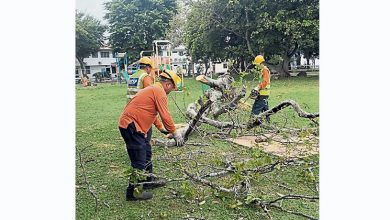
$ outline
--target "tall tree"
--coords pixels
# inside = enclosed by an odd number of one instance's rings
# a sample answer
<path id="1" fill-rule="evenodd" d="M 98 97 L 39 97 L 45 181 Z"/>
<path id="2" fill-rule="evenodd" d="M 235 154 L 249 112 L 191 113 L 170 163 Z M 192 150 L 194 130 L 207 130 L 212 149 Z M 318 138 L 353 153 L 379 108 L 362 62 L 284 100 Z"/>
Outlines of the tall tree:
<path id="1" fill-rule="evenodd" d="M 130 60 L 134 60 L 138 58 L 139 54 L 142 50 L 148 50 L 152 49 L 152 41 L 165 38 L 167 29 L 169 28 L 169 21 L 171 20 L 177 9 L 177 5 L 175 0 L 114 0 L 105 3 L 105 7 L 108 12 L 105 16 L 109 23 L 110 41 L 113 47 L 117 50 L 128 52 Z"/>
<path id="2" fill-rule="evenodd" d="M 292 56 L 298 52 L 296 51 L 310 51 L 310 56 L 314 54 L 319 54 L 318 46 L 319 42 L 319 0 L 261 0 L 262 7 L 254 8 L 254 13 L 258 15 L 258 19 L 256 21 L 257 30 L 253 32 L 252 37 L 254 40 L 254 44 L 261 48 L 266 56 L 279 55 L 284 59 L 278 66 L 271 66 L 274 70 L 278 72 L 283 76 L 289 75 L 288 70 L 288 65 Z"/>
<path id="3" fill-rule="evenodd" d="M 212 6 L 213 2 L 200 0 L 192 3 L 191 10 L 187 17 L 187 21 L 185 27 L 184 36 L 184 40 L 187 48 L 194 62 L 204 62 L 206 69 L 206 74 L 209 67 L 208 65 L 210 61 L 215 61 L 223 59 L 225 51 L 223 48 L 226 34 L 211 23 L 212 19 L 211 16 L 213 15 L 207 10 Z"/>
<path id="4" fill-rule="evenodd" d="M 207 0 L 198 0 L 192 6 L 190 14 L 194 19 L 187 21 L 192 22 L 191 26 L 196 27 L 200 27 L 204 26 L 213 31 L 209 31 L 204 34 L 203 40 L 207 42 L 197 44 L 198 47 L 203 47 L 211 42 L 214 48 L 218 45 L 217 49 L 226 51 L 222 53 L 213 54 L 222 59 L 234 59 L 242 67 L 253 59 L 255 55 L 260 54 L 270 57 L 277 54 L 283 58 L 283 62 L 276 66 L 270 65 L 272 69 L 279 72 L 283 76 L 288 75 L 288 64 L 291 58 L 298 50 L 303 51 L 311 51 L 306 54 L 318 54 L 318 46 L 319 20 L 319 0 Z M 203 14 L 194 9 L 201 7 Z M 190 29 L 186 29 L 187 34 L 193 34 Z M 216 39 L 219 39 L 218 44 L 214 43 Z M 197 39 L 191 39 L 189 44 Z M 202 51 L 205 48 L 197 48 Z"/>
<path id="5" fill-rule="evenodd" d="M 85 68 L 83 60 L 91 54 L 97 52 L 102 45 L 104 40 L 104 33 L 106 29 L 106 26 L 101 24 L 99 20 L 89 15 L 76 11 L 76 57 L 82 69 L 82 73 L 83 77 L 86 77 Z"/>
<path id="6" fill-rule="evenodd" d="M 173 47 L 176 47 L 180 45 L 184 45 L 185 44 L 184 39 L 184 35 L 185 27 L 187 20 L 187 16 L 189 11 L 190 5 L 190 0 L 177 0 L 178 7 L 177 11 L 178 11 L 177 15 L 176 13 L 170 22 L 169 27 L 167 31 L 167 39 L 172 43 Z"/>

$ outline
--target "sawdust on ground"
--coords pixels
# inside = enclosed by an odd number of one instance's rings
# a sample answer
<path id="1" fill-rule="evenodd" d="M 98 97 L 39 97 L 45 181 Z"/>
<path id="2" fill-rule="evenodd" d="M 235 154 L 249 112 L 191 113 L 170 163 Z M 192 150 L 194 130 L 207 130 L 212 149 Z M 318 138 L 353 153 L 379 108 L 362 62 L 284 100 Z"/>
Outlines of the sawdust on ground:
<path id="1" fill-rule="evenodd" d="M 294 137 L 287 139 L 289 140 L 284 139 L 280 136 L 273 135 L 269 134 L 265 134 L 262 136 L 240 136 L 236 138 L 231 138 L 227 140 L 239 145 L 247 147 L 258 147 L 262 148 L 265 152 L 273 154 L 282 157 L 303 157 L 311 155 L 318 154 L 319 150 L 318 137 L 302 138 Z"/>

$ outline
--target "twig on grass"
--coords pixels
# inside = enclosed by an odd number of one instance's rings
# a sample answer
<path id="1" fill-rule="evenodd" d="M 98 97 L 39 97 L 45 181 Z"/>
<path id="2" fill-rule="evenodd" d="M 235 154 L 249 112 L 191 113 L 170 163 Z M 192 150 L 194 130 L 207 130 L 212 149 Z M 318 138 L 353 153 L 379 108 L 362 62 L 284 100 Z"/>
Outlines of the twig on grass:
<path id="1" fill-rule="evenodd" d="M 270 207 L 273 207 L 278 209 L 282 211 L 287 213 L 292 214 L 299 216 L 304 217 L 311 220 L 318 220 L 318 219 L 308 215 L 301 213 L 288 210 L 284 209 L 281 207 L 277 205 L 271 204 Z"/>
<path id="2" fill-rule="evenodd" d="M 89 147 L 93 145 L 91 144 L 84 148 L 85 149 L 79 150 L 76 146 L 76 149 L 79 159 L 80 166 L 82 170 L 82 174 L 84 179 L 84 182 L 87 184 L 88 188 L 88 192 L 93 196 L 95 203 L 95 212 L 97 212 L 98 207 L 98 203 L 100 200 L 97 195 L 95 191 L 94 193 L 93 187 L 94 188 L 90 183 L 87 178 L 85 169 L 84 164 L 82 158 L 82 152 Z M 110 207 L 107 203 L 103 201 L 103 203 L 106 207 L 110 208 Z"/>

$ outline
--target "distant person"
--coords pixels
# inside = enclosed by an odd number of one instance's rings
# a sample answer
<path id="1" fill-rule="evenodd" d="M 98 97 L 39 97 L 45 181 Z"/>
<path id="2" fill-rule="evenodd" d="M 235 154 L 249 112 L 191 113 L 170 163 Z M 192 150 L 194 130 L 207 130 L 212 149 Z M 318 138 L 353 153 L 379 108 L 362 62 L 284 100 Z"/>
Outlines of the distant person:
<path id="1" fill-rule="evenodd" d="M 255 116 L 262 112 L 267 111 L 269 108 L 268 104 L 268 100 L 270 93 L 270 71 L 266 65 L 265 67 L 265 60 L 263 56 L 261 55 L 257 55 L 259 56 L 256 56 L 253 62 L 254 66 L 256 69 L 256 73 L 258 73 L 259 79 L 259 83 L 251 92 L 251 98 L 256 100 L 255 101 L 253 105 L 251 113 Z M 271 121 L 270 120 L 268 115 L 266 118 L 267 122 Z M 261 121 L 258 122 L 261 123 Z"/>
<path id="2" fill-rule="evenodd" d="M 123 68 L 120 72 L 120 74 L 118 74 L 118 81 L 120 85 L 122 83 L 122 79 L 123 79 L 127 78 L 125 77 L 126 71 L 124 68 L 123 66 Z"/>
<path id="3" fill-rule="evenodd" d="M 168 95 L 171 91 L 176 90 L 181 86 L 181 79 L 174 71 L 168 70 L 160 74 L 160 81 L 139 91 L 125 107 L 119 119 L 119 128 L 121 135 L 125 142 L 127 151 L 133 168 L 140 170 L 145 170 L 152 174 L 152 153 L 149 134 L 153 123 L 163 134 L 170 134 L 175 139 L 177 146 L 181 146 L 185 143 L 183 137 L 177 133 L 174 122 L 168 108 Z M 126 195 L 126 200 L 146 200 L 152 198 L 152 193 L 144 191 L 138 188 L 135 191 L 135 186 L 130 182 L 127 188 Z M 161 184 L 144 184 L 142 189 L 149 189 L 161 186 Z M 155 179 L 149 176 L 146 180 L 147 183 Z M 162 125 L 156 115 L 159 114 L 162 121 Z"/>

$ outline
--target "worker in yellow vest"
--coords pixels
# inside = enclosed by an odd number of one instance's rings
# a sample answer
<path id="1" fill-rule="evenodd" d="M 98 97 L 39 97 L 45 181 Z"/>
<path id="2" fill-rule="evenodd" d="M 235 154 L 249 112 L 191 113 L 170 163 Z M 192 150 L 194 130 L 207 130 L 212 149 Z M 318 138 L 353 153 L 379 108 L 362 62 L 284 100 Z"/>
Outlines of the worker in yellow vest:
<path id="1" fill-rule="evenodd" d="M 252 113 L 253 115 L 257 115 L 261 112 L 267 111 L 269 109 L 268 104 L 268 100 L 270 93 L 270 71 L 265 65 L 265 60 L 263 56 L 259 55 L 254 58 L 253 65 L 254 63 L 255 67 L 259 72 L 259 84 L 251 91 L 251 95 L 250 97 L 255 100 L 255 101 L 252 108 Z M 269 123 L 269 116 L 267 116 L 266 119 Z"/>
<path id="2" fill-rule="evenodd" d="M 151 59 L 147 57 L 142 57 L 139 61 L 139 63 L 140 69 L 135 73 L 129 77 L 128 81 L 128 85 L 127 96 L 128 102 L 132 99 L 139 90 L 144 88 L 153 84 L 153 80 L 151 76 L 149 75 L 153 70 L 153 64 Z"/>

